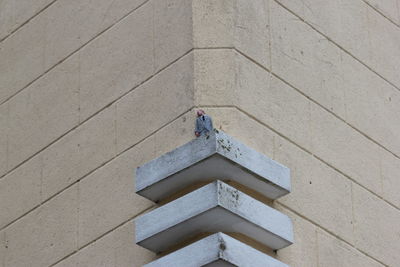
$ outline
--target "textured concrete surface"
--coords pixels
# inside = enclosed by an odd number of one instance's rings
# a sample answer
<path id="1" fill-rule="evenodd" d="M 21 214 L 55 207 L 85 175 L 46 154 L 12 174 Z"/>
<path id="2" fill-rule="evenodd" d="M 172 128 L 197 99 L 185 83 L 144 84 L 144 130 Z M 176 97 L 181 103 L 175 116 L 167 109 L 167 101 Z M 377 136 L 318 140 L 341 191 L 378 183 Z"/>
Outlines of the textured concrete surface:
<path id="1" fill-rule="evenodd" d="M 398 153 L 396 146 L 400 144 L 400 139 L 395 135 L 397 123 L 387 123 L 387 121 L 400 119 L 396 115 L 399 111 L 398 90 L 392 85 L 385 81 L 360 63 L 337 47 L 311 28 L 295 18 L 295 16 L 278 6 L 275 6 L 273 16 L 277 19 L 273 19 L 272 31 L 273 39 L 272 45 L 274 72 L 284 79 L 328 109 L 331 110 L 387 147 L 391 147 Z M 320 5 L 331 10 L 327 3 L 321 1 Z M 331 3 L 336 1 L 328 1 Z"/>
<path id="2" fill-rule="evenodd" d="M 263 69 L 241 55 L 237 55 L 237 76 L 236 78 L 238 82 L 237 89 L 238 106 L 242 108 L 266 124 L 271 126 L 279 132 L 284 132 L 291 139 L 305 147 L 310 147 L 311 142 L 310 127 L 310 119 L 309 115 L 310 109 L 310 102 L 285 83 L 270 74 Z"/>
<path id="3" fill-rule="evenodd" d="M 237 10 L 235 7 L 235 1 L 225 0 L 216 1 L 214 0 L 192 0 L 193 16 L 193 37 L 194 47 L 198 48 L 211 47 L 231 47 L 234 42 L 234 36 L 233 36 L 235 17 Z"/>
<path id="4" fill-rule="evenodd" d="M 398 1 L 394 0 L 384 1 L 386 2 L 375 0 L 365 0 L 365 2 L 366 2 L 372 6 L 377 10 L 382 13 L 391 20 L 398 25 L 400 24 L 400 12 L 398 4 Z"/>
<path id="5" fill-rule="evenodd" d="M 4 261 L 6 266 L 49 266 L 62 258 L 77 249 L 78 211 L 77 207 L 78 199 L 78 187 L 74 186 L 66 190 L 51 201 L 31 212 L 15 223 L 5 229 L 7 248 Z"/>
<path id="6" fill-rule="evenodd" d="M 349 242 L 354 243 L 353 230 L 353 218 L 351 188 L 351 182 L 342 175 L 331 169 L 303 151 L 281 138 L 275 138 L 275 159 L 291 169 L 292 176 L 292 187 L 296 189 L 292 193 L 280 199 L 279 202 L 292 208 L 304 216 L 323 226 Z"/>
<path id="7" fill-rule="evenodd" d="M 382 186 L 383 194 L 390 203 L 394 205 L 400 209 L 400 196 L 399 192 L 400 184 L 400 159 L 392 157 L 385 153 L 382 156 Z"/>
<path id="8" fill-rule="evenodd" d="M 398 126 L 400 118 L 396 115 L 400 113 L 400 97 L 397 89 L 370 71 L 364 66 L 353 60 L 350 56 L 343 54 L 342 58 L 344 86 L 346 94 L 346 100 L 347 118 L 349 122 L 356 127 L 363 130 L 380 143 L 389 148 L 398 155 L 400 151 L 400 139 L 397 134 L 398 130 Z"/>
<path id="9" fill-rule="evenodd" d="M 87 246 L 55 265 L 57 267 L 90 267 L 94 266 L 99 267 L 112 267 L 129 266 L 140 267 L 154 258 L 154 254 L 147 250 L 136 245 L 132 244 L 132 236 L 134 236 L 134 225 L 130 221 L 113 230 Z"/>
<path id="10" fill-rule="evenodd" d="M 375 257 L 377 259 L 386 263 L 390 266 L 396 266 L 400 260 L 400 256 L 397 252 L 400 247 L 400 242 L 399 238 L 400 232 L 400 228 L 396 227 L 400 219 L 400 215 L 397 209 L 384 202 L 364 189 L 354 186 L 353 189 L 355 227 L 354 225 L 355 242 L 358 247 Z"/>
<path id="11" fill-rule="evenodd" d="M 397 1 L 354 0 L 350 1 L 232 0 L 85 0 L 81 1 L 57 0 L 49 7 L 50 0 L 2 0 L 0 4 L 0 162 L 1 207 L 0 221 L 15 222 L 0 229 L 0 235 L 7 239 L 6 246 L 0 248 L 0 267 L 37 265 L 84 266 L 141 266 L 153 258 L 152 254 L 134 244 L 133 229 L 126 231 L 120 225 L 131 224 L 131 220 L 152 204 L 135 195 L 135 168 L 193 139 L 194 107 L 202 107 L 213 117 L 216 127 L 249 146 L 294 170 L 292 193 L 275 202 L 278 209 L 293 219 L 295 244 L 277 252 L 279 260 L 293 266 L 336 266 L 341 264 L 397 266 L 398 242 L 393 229 L 399 224 L 399 115 L 399 7 Z M 65 236 L 66 229 L 79 229 L 77 219 L 73 221 L 60 208 L 69 214 L 79 208 L 78 202 L 85 208 L 83 232 Z M 84 203 L 71 197 L 62 198 L 66 189 L 79 188 L 86 178 Z M 114 237 L 118 232 L 126 238 L 121 244 Z M 40 228 L 33 221 L 44 215 Z M 108 197 L 114 190 L 121 191 L 120 196 Z M 83 241 L 81 248 L 69 238 Z M 64 246 L 52 241 L 64 239 Z M 41 184 L 38 179 L 39 171 L 43 175 Z M 13 132 L 8 130 L 11 117 Z M 49 234 L 37 234 L 48 229 Z M 349 198 L 349 182 L 352 194 Z"/>
<path id="12" fill-rule="evenodd" d="M 173 64 L 169 66 L 147 82 L 127 95 L 116 103 L 117 109 L 116 127 L 117 133 L 117 151 L 121 152 L 131 145 L 138 142 L 174 118 L 179 116 L 191 108 L 193 96 L 193 73 L 192 69 L 193 63 L 193 58 L 192 54 L 188 54 Z M 141 125 L 146 125 L 146 127 L 137 127 Z M 170 109 L 171 105 L 175 108 Z M 168 113 L 164 112 L 169 109 Z M 151 105 L 146 101 L 150 101 Z"/>
<path id="13" fill-rule="evenodd" d="M 291 139 L 308 148 L 311 146 L 310 123 L 310 101 L 281 80 L 273 76 L 263 68 L 235 50 L 227 49 L 215 49 L 211 51 L 196 51 L 195 54 L 195 87 L 195 103 L 199 105 L 206 105 L 236 106 L 277 130 L 284 133 Z M 218 59 L 220 63 L 216 64 L 213 59 Z"/>
<path id="14" fill-rule="evenodd" d="M 313 104 L 311 115 L 313 137 L 312 144 L 315 153 L 329 163 L 339 168 L 349 175 L 358 182 L 378 194 L 382 194 L 381 179 L 376 178 L 380 176 L 380 153 L 381 149 L 375 144 L 371 142 L 357 133 L 349 126 L 344 124 L 332 115 L 326 112 L 321 112 L 317 106 Z"/>
<path id="15" fill-rule="evenodd" d="M 127 92 L 144 81 L 153 74 L 154 69 L 153 46 L 153 38 L 152 34 L 153 22 L 152 18 L 153 4 L 140 7 L 120 23 L 82 49 L 79 54 L 81 66 L 80 71 L 80 102 L 82 106 L 81 115 L 81 120 L 85 119 L 121 95 Z M 139 2 L 137 1 L 119 1 L 122 2 Z M 121 38 L 123 35 L 130 38 Z M 138 25 L 134 28 L 130 25 Z M 140 62 L 143 64 L 136 64 Z"/>
<path id="16" fill-rule="evenodd" d="M 399 50 L 396 49 L 400 34 L 398 25 L 394 24 L 371 7 L 362 1 L 344 1 L 336 0 L 327 2 L 318 0 L 317 4 L 310 0 L 303 2 L 300 6 L 292 1 L 278 0 L 295 13 L 319 31 L 331 38 L 342 47 L 363 62 L 368 65 L 387 79 L 399 87 L 399 79 L 395 73 L 398 69 L 398 65 L 395 60 L 399 58 Z M 385 1 L 385 5 L 390 5 L 390 1 Z M 360 42 L 357 40 L 368 40 L 368 42 Z M 398 13 L 398 7 L 392 11 Z M 336 13 L 331 11 L 336 9 Z M 387 51 L 394 51 L 389 53 Z"/>
<path id="17" fill-rule="evenodd" d="M 213 130 L 208 136 L 204 136 L 197 138 L 186 144 L 172 151 L 137 168 L 136 172 L 136 189 L 138 193 L 153 201 L 157 201 L 166 197 L 194 183 L 206 181 L 212 178 L 228 179 L 237 182 L 250 188 L 272 199 L 275 199 L 290 192 L 290 173 L 289 169 L 279 163 L 272 160 L 239 142 L 223 132 L 218 130 Z"/>
<path id="18" fill-rule="evenodd" d="M 244 53 L 253 58 L 266 67 L 271 67 L 269 43 L 270 41 L 269 12 L 269 1 L 261 0 L 250 1 L 240 0 L 231 1 L 223 0 L 205 0 L 207 1 L 194 0 L 192 5 L 193 13 L 193 36 L 195 48 L 229 48 L 234 47 Z"/>
<path id="19" fill-rule="evenodd" d="M 132 194 L 132 190 L 127 186 L 132 180 L 131 164 L 135 161 L 139 149 L 135 149 L 134 151 L 111 162 L 97 170 L 80 183 L 79 188 L 79 195 L 80 199 L 79 208 L 80 215 L 79 224 L 79 245 L 81 246 L 93 240 L 98 236 L 117 226 L 122 222 L 128 220 L 151 206 L 151 202 L 136 194 Z"/>
<path id="20" fill-rule="evenodd" d="M 75 58 L 54 69 L 51 75 L 46 76 L 34 83 L 9 101 L 9 161 L 8 163 L 9 169 L 15 166 L 54 140 L 79 123 L 79 63 Z"/>
<path id="21" fill-rule="evenodd" d="M 317 232 L 317 236 L 319 261 L 319 266 L 332 266 L 355 267 L 362 267 L 366 266 L 377 267 L 382 267 L 383 265 L 371 259 L 365 257 L 364 255 L 347 244 L 332 237 L 325 233 Z"/>
<path id="22" fill-rule="evenodd" d="M 292 219 L 294 232 L 294 239 L 295 241 L 292 245 L 277 251 L 277 259 L 286 263 L 290 266 L 297 266 L 318 267 L 318 250 L 317 237 L 316 232 L 318 228 L 307 220 L 285 208 L 278 204 L 274 204 L 276 209 L 288 215 Z"/>
<path id="23" fill-rule="evenodd" d="M 230 186 L 220 181 L 215 181 L 169 203 L 141 216 L 135 220 L 136 230 L 136 243 L 155 252 L 161 252 L 187 239 L 203 232 L 237 232 L 245 235 L 273 249 L 279 249 L 287 246 L 293 243 L 292 224 L 289 217 L 277 211 Z"/>
<path id="24" fill-rule="evenodd" d="M 400 58 L 400 52 L 398 48 L 400 37 L 399 26 L 392 23 L 368 6 L 366 15 L 368 16 L 368 29 L 371 45 L 370 54 L 370 58 L 363 59 L 367 64 L 372 66 L 376 70 L 386 79 L 399 88 L 400 86 L 400 77 L 396 74 L 400 71 L 400 67 L 396 60 Z M 388 50 L 394 51 L 390 53 L 387 53 Z"/>
<path id="25" fill-rule="evenodd" d="M 0 43 L 0 58 L 2 59 L 0 62 L 0 71 L 2 74 L 0 77 L 0 103 L 4 102 L 8 98 L 16 93 L 24 87 L 44 71 L 44 50 L 43 48 L 45 44 L 45 19 L 40 16 L 36 16 L 27 24 L 11 36 Z"/>
<path id="26" fill-rule="evenodd" d="M 255 148 L 259 152 L 270 158 L 274 158 L 274 139 L 275 133 L 265 127 L 255 120 L 249 120 L 247 115 L 233 107 L 226 108 L 207 108 L 206 110 L 213 118 L 215 127 L 222 130 L 249 147 Z"/>
<path id="27" fill-rule="evenodd" d="M 84 0 L 77 3 L 65 0 L 58 0 L 50 7 L 44 11 L 42 15 L 46 18 L 47 22 L 46 27 L 46 38 L 47 40 L 45 48 L 45 69 L 49 68 L 96 36 L 105 29 L 111 26 L 121 18 L 129 13 L 146 0 L 135 0 L 131 1 L 123 0 L 117 0 L 111 3 L 103 0 L 97 1 L 95 6 L 91 0 Z"/>
<path id="28" fill-rule="evenodd" d="M 169 267 L 204 266 L 249 266 L 256 267 L 260 266 L 283 267 L 287 266 L 286 264 L 282 263 L 267 255 L 223 233 L 216 233 L 200 240 L 183 248 L 173 252 L 163 257 L 145 265 L 145 267 Z"/>
<path id="29" fill-rule="evenodd" d="M 236 16 L 234 33 L 235 35 L 235 48 L 258 62 L 267 68 L 271 66 L 270 53 L 271 53 L 269 45 L 270 39 L 270 29 L 269 24 L 270 18 L 269 5 L 269 1 L 261 0 L 255 0 L 250 2 L 245 0 L 236 0 Z"/>
<path id="30" fill-rule="evenodd" d="M 3 227 L 7 225 L 32 209 L 41 203 L 41 178 L 42 180 L 41 171 L 42 159 L 40 156 L 29 161 L 21 167 L 10 173 L 0 180 L 0 227 Z"/>
<path id="31" fill-rule="evenodd" d="M 0 123 L 2 126 L 0 129 L 0 175 L 2 175 L 7 172 L 8 164 L 8 134 L 8 105 L 7 103 L 5 104 L 0 106 Z"/>
<path id="32" fill-rule="evenodd" d="M 71 132 L 55 143 L 43 152 L 43 178 L 42 191 L 44 200 L 57 193 L 64 188 L 113 157 L 116 153 L 115 140 L 115 107 L 110 107 L 99 114 L 95 117 L 83 124 L 77 129 Z"/>
<path id="33" fill-rule="evenodd" d="M 155 38 L 154 42 L 155 69 L 157 71 L 165 67 L 170 62 L 183 55 L 193 47 L 192 12 L 192 0 L 166 0 L 161 1 L 154 1 L 154 33 Z"/>
<path id="34" fill-rule="evenodd" d="M 25 23 L 31 18 L 35 16 L 38 12 L 54 1 L 52 0 L 37 0 L 33 1 L 27 0 L 16 1 L 10 0 L 5 0 L 0 3 L 0 41 L 6 37 Z"/>
<path id="35" fill-rule="evenodd" d="M 210 82 L 198 83 L 196 89 L 203 92 L 202 96 L 196 99 L 196 103 L 203 104 L 210 102 L 216 105 L 236 105 L 251 117 L 253 116 L 268 127 L 272 128 L 312 154 L 314 153 L 325 162 L 374 192 L 375 194 L 382 195 L 380 167 L 381 163 L 380 157 L 383 153 L 387 157 L 397 157 L 386 150 L 385 146 L 377 142 L 378 138 L 374 139 L 359 130 L 355 130 L 354 126 L 345 121 L 330 110 L 311 100 L 296 89 L 255 64 L 250 60 L 235 52 L 229 53 L 222 48 L 211 52 L 221 58 L 225 57 L 225 63 L 236 65 L 233 77 L 225 71 L 224 75 L 220 75 L 221 81 L 214 77 L 213 73 L 209 75 L 200 72 L 204 79 L 210 79 Z M 384 99 L 377 91 L 374 96 L 380 95 L 379 100 L 381 104 L 380 112 L 373 110 L 377 100 L 370 100 L 375 103 L 367 106 L 372 106 L 368 112 L 358 111 L 358 113 L 353 112 L 351 122 L 362 116 L 365 121 L 371 120 L 382 121 L 381 123 L 369 124 L 368 128 L 378 128 L 380 129 L 367 132 L 377 137 L 379 131 L 387 131 L 386 138 L 393 148 L 398 138 L 388 138 L 393 131 L 384 125 L 390 122 L 384 114 L 396 114 L 396 105 L 386 104 L 397 101 L 397 97 L 392 97 L 390 91 L 385 91 Z M 216 94 L 211 85 L 213 80 L 219 81 L 217 85 L 222 84 L 226 81 L 229 88 L 225 92 L 223 86 Z M 358 106 L 363 105 L 360 99 L 364 97 L 358 97 L 353 93 L 347 93 L 353 98 L 352 102 L 359 101 Z M 234 79 L 237 84 L 231 85 L 230 79 Z M 366 155 L 360 159 L 359 154 Z M 213 61 L 208 60 L 210 67 Z M 354 109 L 361 110 L 355 105 Z M 231 67 L 224 67 L 230 71 Z"/>
<path id="36" fill-rule="evenodd" d="M 200 49 L 194 51 L 194 81 L 195 91 L 194 100 L 196 105 L 203 105 L 207 104 L 212 105 L 219 105 L 222 103 L 227 103 L 231 104 L 235 102 L 237 98 L 235 94 L 235 63 L 234 52 L 230 49 L 217 49 L 207 50 Z"/>
<path id="37" fill-rule="evenodd" d="M 5 266 L 5 262 L 6 250 L 7 246 L 5 238 L 5 231 L 0 231 L 0 257 L 1 261 L 0 262 L 0 266 L 3 267 Z"/>
<path id="38" fill-rule="evenodd" d="M 333 44 L 329 42 L 307 25 L 295 19 L 296 17 L 276 4 L 271 3 L 271 11 L 273 18 L 271 19 L 272 27 L 271 33 L 272 37 L 271 49 L 272 51 L 272 62 L 275 73 L 297 88 L 323 105 L 341 116 L 345 116 L 345 106 L 344 102 L 345 96 L 343 85 L 341 58 L 341 51 Z M 332 20 L 337 20 L 332 15 Z M 287 1 L 293 4 L 294 1 Z"/>
<path id="39" fill-rule="evenodd" d="M 3 89 L 4 97 L 8 97 L 28 84 L 31 79 L 35 79 L 76 50 L 95 37 L 100 33 L 114 24 L 124 16 L 144 2 L 144 0 L 138 0 L 132 1 L 120 0 L 110 3 L 107 1 L 97 1 L 95 6 L 91 0 L 85 0 L 78 3 L 74 3 L 70 1 L 61 0 L 57 1 L 31 20 L 26 25 L 4 40 L 4 53 L 21 53 L 18 58 L 8 61 L 1 61 L 9 66 L 4 65 L 5 71 L 10 72 L 5 78 L 6 80 L 0 79 L 1 88 Z M 19 80 L 7 79 L 18 73 L 12 74 L 11 71 L 18 71 L 29 75 L 21 76 Z M 28 29 L 35 34 L 33 39 L 23 32 Z M 29 9 L 27 1 L 21 1 L 18 5 L 24 6 Z M 29 65 L 24 64 L 26 56 L 30 56 Z M 0 98 L 3 101 L 3 93 Z M 39 3 L 45 1 L 34 1 Z M 28 38 L 24 40 L 20 38 Z"/>

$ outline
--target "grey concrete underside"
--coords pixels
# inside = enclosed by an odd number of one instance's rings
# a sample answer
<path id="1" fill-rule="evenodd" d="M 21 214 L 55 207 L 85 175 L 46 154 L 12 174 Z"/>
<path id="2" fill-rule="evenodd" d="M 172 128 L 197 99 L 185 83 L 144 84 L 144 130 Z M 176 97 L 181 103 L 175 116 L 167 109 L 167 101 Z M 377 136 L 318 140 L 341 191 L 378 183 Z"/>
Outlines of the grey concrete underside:
<path id="1" fill-rule="evenodd" d="M 179 243 L 200 233 L 209 232 L 234 232 L 241 233 L 273 249 L 279 249 L 287 246 L 293 243 L 292 224 L 289 217 L 273 209 L 261 202 L 220 181 L 215 181 L 169 203 L 141 216 L 135 220 L 136 228 L 136 242 L 140 245 L 155 252 L 162 252 Z"/>
<path id="2" fill-rule="evenodd" d="M 215 267 L 231 266 L 256 267 L 288 267 L 287 265 L 233 238 L 222 233 L 216 233 L 191 244 L 185 247 L 165 256 L 146 265 L 143 267 L 196 267 L 200 266 Z"/>
<path id="3" fill-rule="evenodd" d="M 222 180 L 227 179 L 235 181 L 248 187 L 272 199 L 275 199 L 290 192 L 290 172 L 288 168 L 239 142 L 221 131 L 214 130 L 208 137 L 200 137 L 137 168 L 136 173 L 136 189 L 137 193 L 147 198 L 156 202 L 194 183 L 217 178 Z"/>

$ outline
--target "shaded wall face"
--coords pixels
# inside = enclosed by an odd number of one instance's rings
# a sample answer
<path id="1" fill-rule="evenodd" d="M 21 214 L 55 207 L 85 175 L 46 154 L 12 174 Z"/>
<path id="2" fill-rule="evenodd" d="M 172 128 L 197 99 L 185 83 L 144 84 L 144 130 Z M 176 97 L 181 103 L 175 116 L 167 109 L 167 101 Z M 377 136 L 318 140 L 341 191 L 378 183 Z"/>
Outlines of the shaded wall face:
<path id="1" fill-rule="evenodd" d="M 399 3 L 355 0 L 344 1 L 228 0 L 160 0 L 76 1 L 62 0 L 21 1 L 3 0 L 0 6 L 0 266 L 140 266 L 154 258 L 153 254 L 135 245 L 132 219 L 155 205 L 134 193 L 134 168 L 194 138 L 194 107 L 201 107 L 213 117 L 215 126 L 270 157 L 288 166 L 292 172 L 292 193 L 274 203 L 275 207 L 293 218 L 296 244 L 277 252 L 278 259 L 293 266 L 396 266 L 400 260 L 400 193 L 400 137 L 400 91 L 399 69 L 400 53 Z"/>

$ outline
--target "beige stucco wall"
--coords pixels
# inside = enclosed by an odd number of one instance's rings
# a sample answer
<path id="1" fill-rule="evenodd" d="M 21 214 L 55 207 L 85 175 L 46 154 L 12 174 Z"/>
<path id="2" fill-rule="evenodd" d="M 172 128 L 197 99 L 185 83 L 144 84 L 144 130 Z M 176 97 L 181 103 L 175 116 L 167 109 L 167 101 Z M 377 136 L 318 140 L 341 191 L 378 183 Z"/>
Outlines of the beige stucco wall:
<path id="1" fill-rule="evenodd" d="M 45 266 L 69 267 L 74 266 L 140 266 L 155 257 L 151 253 L 135 245 L 132 219 L 155 206 L 147 200 L 134 194 L 134 171 L 135 167 L 180 145 L 193 138 L 194 109 L 200 106 L 213 116 L 215 125 L 248 145 L 291 168 L 293 192 L 273 205 L 293 219 L 295 232 L 295 244 L 276 253 L 278 258 L 294 267 L 331 266 L 400 266 L 400 28 L 399 1 L 357 0 L 129 0 L 34 0 L 2 0 L 0 4 L 0 267 Z"/>

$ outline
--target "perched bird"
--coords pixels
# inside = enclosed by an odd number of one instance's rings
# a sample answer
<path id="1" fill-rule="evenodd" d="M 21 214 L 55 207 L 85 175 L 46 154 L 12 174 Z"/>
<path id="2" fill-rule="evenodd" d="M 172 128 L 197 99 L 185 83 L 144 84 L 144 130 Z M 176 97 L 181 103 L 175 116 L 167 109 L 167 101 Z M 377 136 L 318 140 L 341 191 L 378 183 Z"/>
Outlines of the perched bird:
<path id="1" fill-rule="evenodd" d="M 204 110 L 203 110 L 199 109 L 201 110 L 197 110 L 197 116 L 195 128 L 195 133 L 196 137 L 199 137 L 203 135 L 208 135 L 211 130 L 213 129 L 213 125 L 211 117 L 205 114 Z"/>

